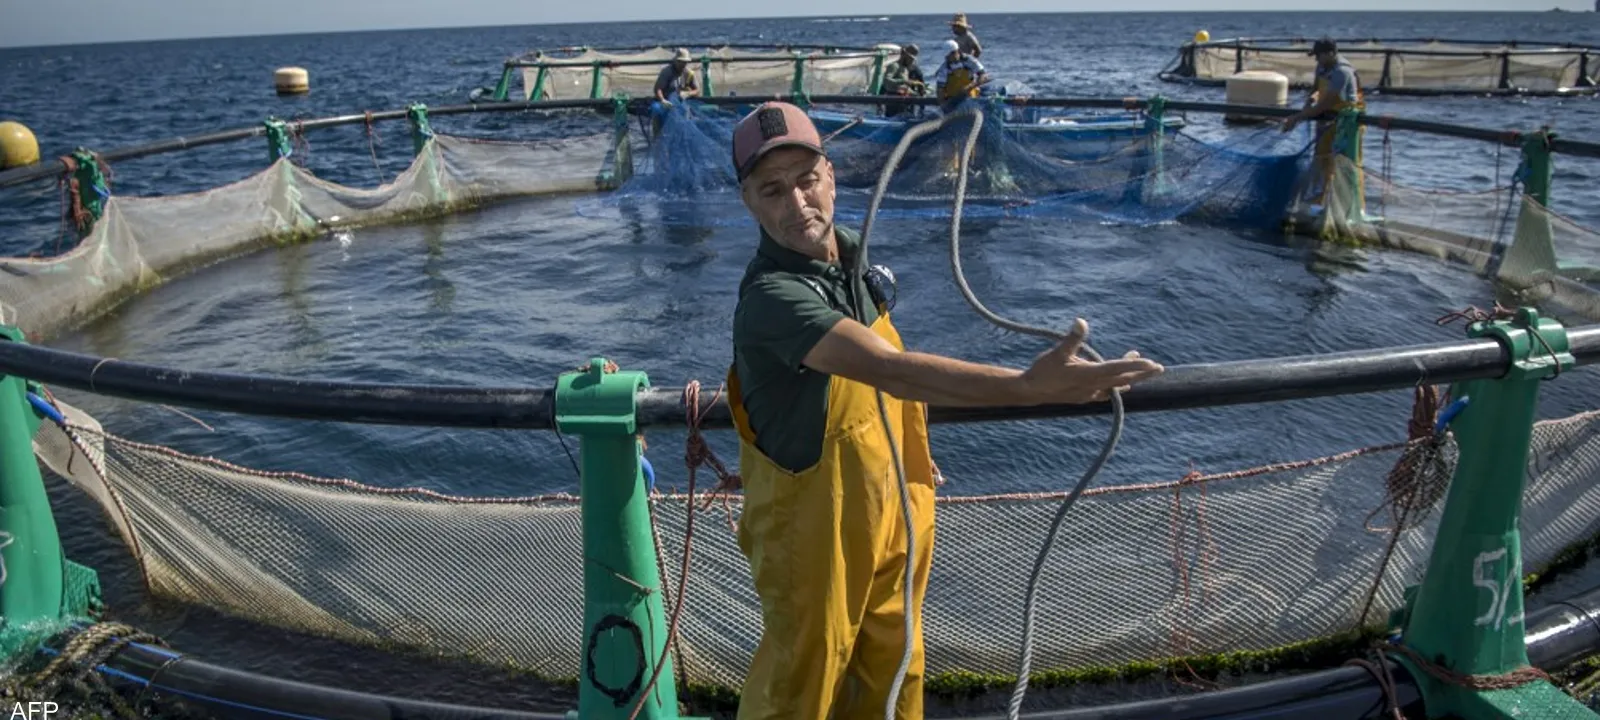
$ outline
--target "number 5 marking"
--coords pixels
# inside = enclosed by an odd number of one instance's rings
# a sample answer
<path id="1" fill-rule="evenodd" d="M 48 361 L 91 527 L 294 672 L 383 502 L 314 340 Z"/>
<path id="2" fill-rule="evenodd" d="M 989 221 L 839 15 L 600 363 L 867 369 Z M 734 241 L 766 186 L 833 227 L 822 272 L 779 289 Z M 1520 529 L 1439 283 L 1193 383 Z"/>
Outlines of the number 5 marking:
<path id="1" fill-rule="evenodd" d="M 1492 625 L 1497 631 L 1504 625 L 1507 602 L 1512 589 L 1512 584 L 1516 579 L 1509 563 L 1502 584 L 1497 584 L 1496 579 L 1487 577 L 1487 565 L 1505 557 L 1508 552 L 1504 547 L 1497 550 L 1478 554 L 1475 560 L 1473 570 L 1473 585 L 1490 592 L 1491 600 L 1488 610 L 1475 620 L 1475 626 Z"/>

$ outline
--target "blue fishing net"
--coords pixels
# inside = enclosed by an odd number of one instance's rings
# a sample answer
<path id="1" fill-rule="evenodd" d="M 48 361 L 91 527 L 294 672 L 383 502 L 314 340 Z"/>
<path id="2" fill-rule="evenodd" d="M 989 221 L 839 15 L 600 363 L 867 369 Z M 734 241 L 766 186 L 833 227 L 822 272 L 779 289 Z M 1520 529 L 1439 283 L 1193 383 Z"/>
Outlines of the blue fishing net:
<path id="1" fill-rule="evenodd" d="M 1086 222 L 1146 225 L 1178 221 L 1215 223 L 1246 228 L 1268 228 L 1277 225 L 1293 201 L 1310 158 L 1308 128 L 1285 134 L 1274 127 L 1233 131 L 1222 142 L 1203 140 L 1184 130 L 1159 126 L 1154 118 L 1135 113 L 1088 114 L 1012 108 L 984 99 L 971 100 L 986 116 L 969 163 L 964 217 L 1036 216 Z M 578 213 L 593 216 L 652 208 L 651 216 L 664 223 L 702 226 L 753 225 L 740 199 L 731 157 L 732 128 L 748 108 L 719 108 L 689 102 L 653 109 L 647 123 L 660 122 L 654 137 L 641 132 L 633 177 L 615 192 L 578 201 Z M 835 170 L 839 190 L 836 214 L 845 221 L 861 219 L 884 164 L 907 129 L 937 111 L 913 112 L 886 120 L 878 108 L 812 109 Z M 912 144 L 888 188 L 880 218 L 948 218 L 959 171 L 959 156 L 973 121 L 958 120 Z"/>

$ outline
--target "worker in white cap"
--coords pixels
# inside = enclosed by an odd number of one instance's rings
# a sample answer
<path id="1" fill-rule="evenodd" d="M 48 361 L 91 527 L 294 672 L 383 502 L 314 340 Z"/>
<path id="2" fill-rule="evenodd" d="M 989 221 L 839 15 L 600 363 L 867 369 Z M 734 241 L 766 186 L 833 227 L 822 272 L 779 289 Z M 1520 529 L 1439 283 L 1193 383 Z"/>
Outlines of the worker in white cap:
<path id="1" fill-rule="evenodd" d="M 980 86 L 988 80 L 984 66 L 975 58 L 963 53 L 959 44 L 954 38 L 944 42 L 945 58 L 935 75 L 934 80 L 942 110 L 947 113 L 954 109 L 963 99 L 979 97 Z"/>

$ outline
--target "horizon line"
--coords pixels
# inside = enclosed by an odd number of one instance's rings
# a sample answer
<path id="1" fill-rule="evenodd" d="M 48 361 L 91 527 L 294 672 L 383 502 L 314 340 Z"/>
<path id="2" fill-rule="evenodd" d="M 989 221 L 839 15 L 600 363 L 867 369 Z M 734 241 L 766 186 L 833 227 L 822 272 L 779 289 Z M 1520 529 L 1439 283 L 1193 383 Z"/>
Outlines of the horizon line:
<path id="1" fill-rule="evenodd" d="M 0 51 L 49 48 L 93 47 L 154 43 L 177 43 L 194 41 L 353 34 L 387 32 L 417 32 L 439 30 L 465 30 L 486 28 L 505 29 L 509 28 L 582 25 L 620 25 L 633 23 L 674 24 L 728 21 L 765 20 L 769 21 L 844 18 L 905 18 L 942 17 L 945 13 L 862 14 L 848 15 L 828 13 L 818 15 L 713 17 L 668 19 L 642 18 L 626 20 L 574 21 L 498 25 L 488 24 L 377 27 L 339 30 L 315 30 L 250 34 L 226 34 L 141 38 L 111 41 L 46 43 L 35 45 L 0 45 Z M 1351 12 L 1346 10 L 1315 9 L 1290 11 L 1260 10 L 1212 10 L 1190 11 L 1155 10 L 1083 11 L 1019 11 L 988 13 L 968 13 L 973 17 L 1019 15 L 1107 15 L 1164 14 L 1255 14 L 1290 15 Z M 1388 10 L 1365 10 L 1362 14 L 1504 14 L 1591 13 L 1596 10 L 1563 10 L 1558 7 L 1540 10 L 1440 10 L 1436 9 Z"/>

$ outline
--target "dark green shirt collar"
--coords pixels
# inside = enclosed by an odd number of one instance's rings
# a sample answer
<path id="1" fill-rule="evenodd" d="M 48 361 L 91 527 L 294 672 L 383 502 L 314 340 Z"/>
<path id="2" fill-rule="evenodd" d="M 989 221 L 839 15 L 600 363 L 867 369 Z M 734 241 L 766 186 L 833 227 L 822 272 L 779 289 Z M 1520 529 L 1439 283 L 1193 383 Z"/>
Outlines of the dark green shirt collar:
<path id="1" fill-rule="evenodd" d="M 758 253 L 763 258 L 773 264 L 780 270 L 799 274 L 824 275 L 833 264 L 812 258 L 799 252 L 782 246 L 762 229 Z M 858 256 L 860 248 L 860 238 L 855 232 L 842 226 L 835 225 L 834 232 L 842 266 L 848 267 L 852 265 Z"/>

